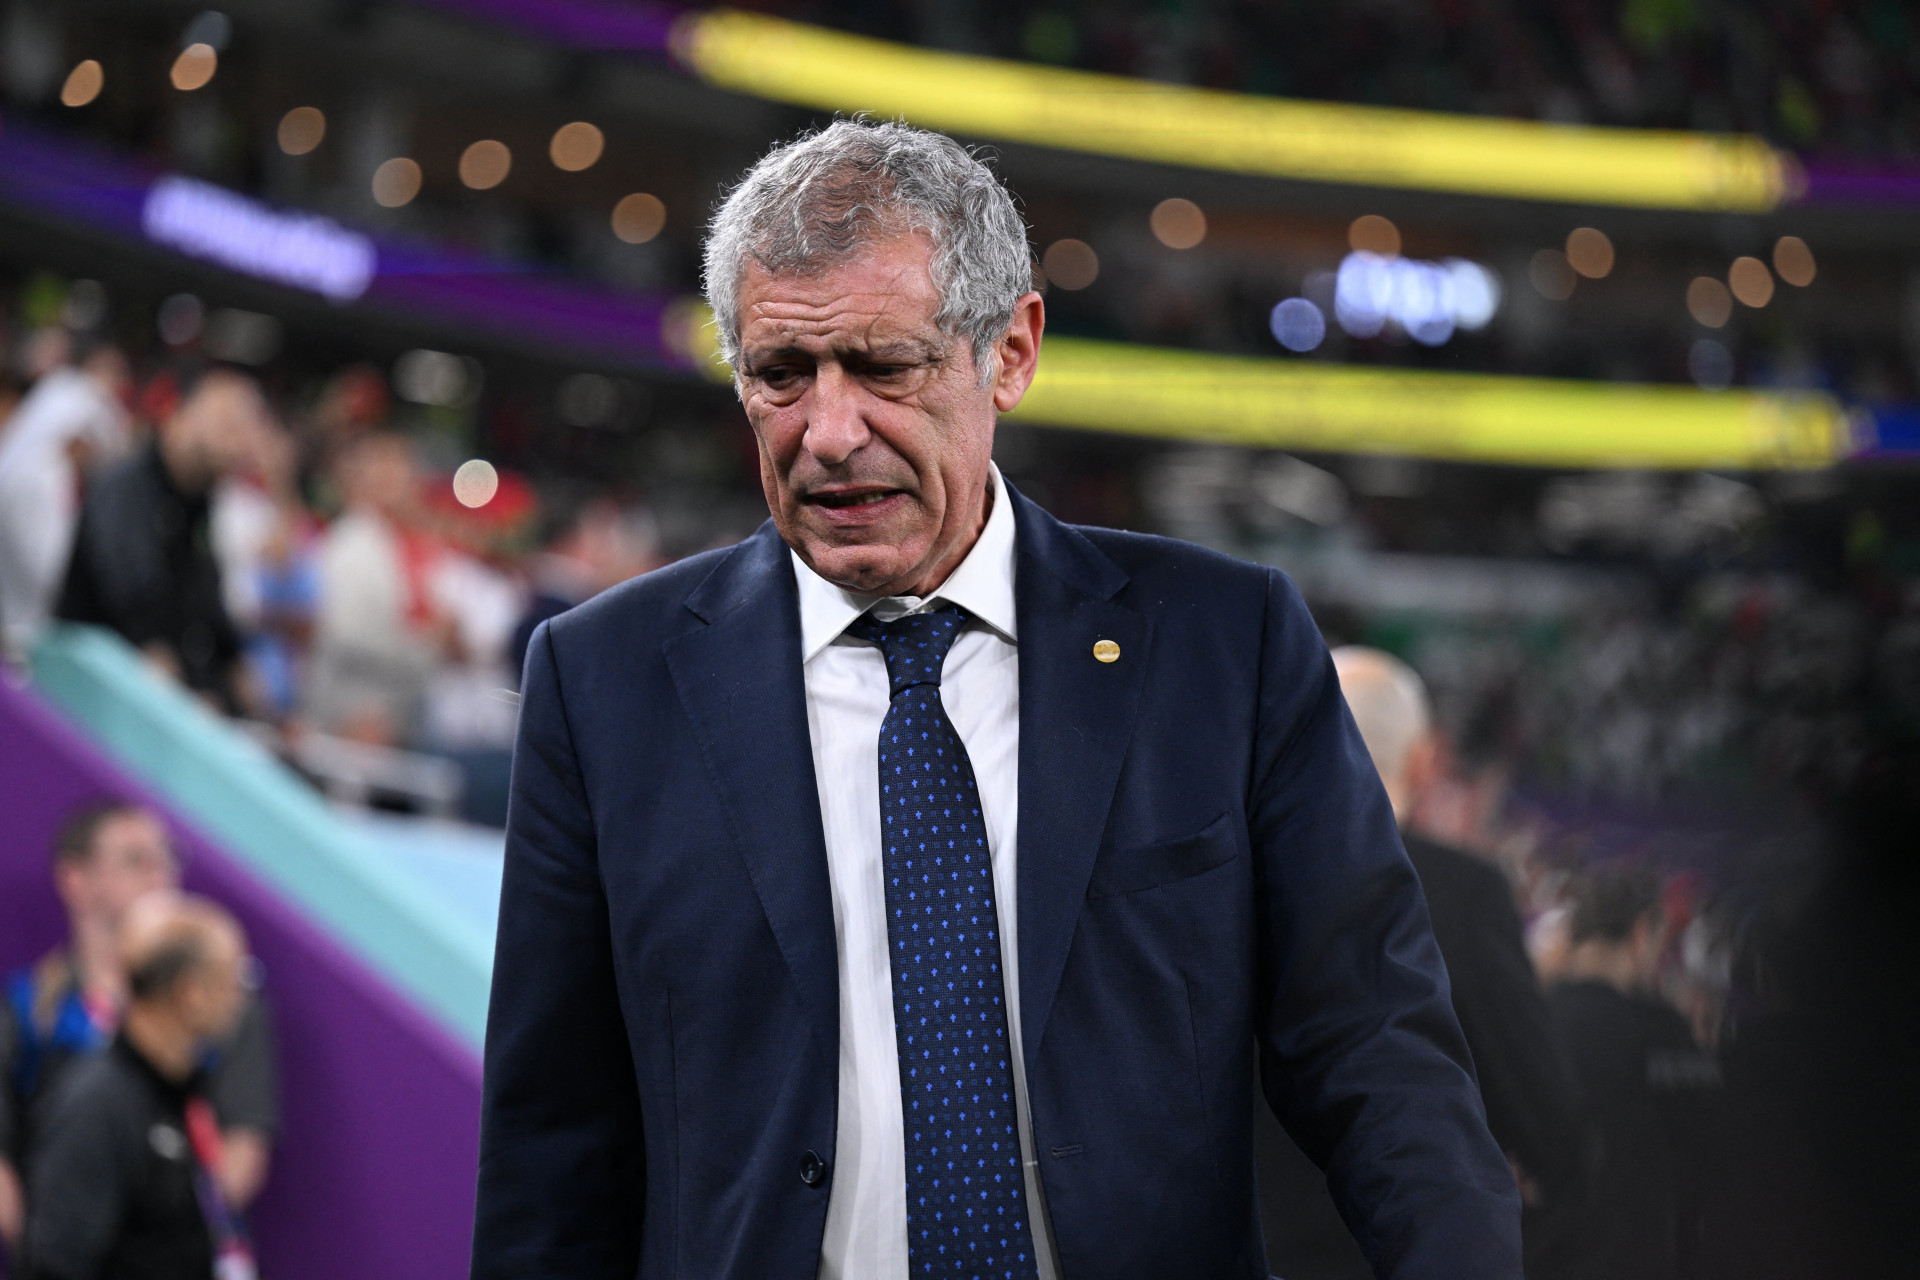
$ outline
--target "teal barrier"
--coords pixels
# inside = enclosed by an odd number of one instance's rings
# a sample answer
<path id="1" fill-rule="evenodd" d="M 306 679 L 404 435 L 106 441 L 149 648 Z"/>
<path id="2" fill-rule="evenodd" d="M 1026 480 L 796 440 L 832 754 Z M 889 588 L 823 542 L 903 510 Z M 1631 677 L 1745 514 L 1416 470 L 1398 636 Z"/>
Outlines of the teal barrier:
<path id="1" fill-rule="evenodd" d="M 174 806 L 478 1053 L 483 1039 L 494 944 L 491 913 L 475 909 L 473 888 L 437 887 L 392 851 L 393 836 L 344 818 L 277 758 L 184 690 L 149 674 L 137 652 L 114 634 L 92 628 L 64 627 L 53 629 L 32 653 L 32 682 L 97 744 Z"/>

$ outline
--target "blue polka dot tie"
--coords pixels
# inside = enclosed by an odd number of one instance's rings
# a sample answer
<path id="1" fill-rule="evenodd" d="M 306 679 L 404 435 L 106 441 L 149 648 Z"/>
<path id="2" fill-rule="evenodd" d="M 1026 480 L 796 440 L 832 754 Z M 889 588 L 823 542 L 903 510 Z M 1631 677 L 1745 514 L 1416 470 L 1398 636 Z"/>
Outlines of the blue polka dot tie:
<path id="1" fill-rule="evenodd" d="M 890 705 L 881 725 L 879 751 L 883 862 L 896 1039 L 902 1086 L 910 1278 L 1032 1280 L 1037 1274 L 1024 1194 L 990 853 L 978 788 L 964 745 L 945 713 L 939 689 L 943 664 L 967 617 L 957 607 L 949 606 L 883 623 L 863 616 L 849 632 L 882 648 L 890 677 Z"/>

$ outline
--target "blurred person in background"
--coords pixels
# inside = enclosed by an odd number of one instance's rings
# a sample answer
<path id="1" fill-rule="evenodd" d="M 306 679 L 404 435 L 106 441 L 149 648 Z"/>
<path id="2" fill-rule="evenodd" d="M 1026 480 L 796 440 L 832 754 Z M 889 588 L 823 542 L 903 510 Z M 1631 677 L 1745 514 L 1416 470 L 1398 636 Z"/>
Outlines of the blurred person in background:
<path id="1" fill-rule="evenodd" d="M 28 385 L 33 385 L 58 369 L 71 363 L 79 352 L 80 345 L 71 331 L 61 324 L 50 324 L 30 330 L 22 340 L 15 362 L 19 374 Z"/>
<path id="2" fill-rule="evenodd" d="M 242 702 L 248 715 L 275 723 L 283 722 L 297 710 L 305 654 L 311 638 L 319 593 L 318 552 L 319 527 L 301 498 L 298 475 L 298 442 L 284 429 L 266 433 L 254 469 L 225 478 L 215 490 L 210 526 L 227 610 L 242 635 L 246 660 Z"/>
<path id="3" fill-rule="evenodd" d="M 28 969 L 8 975 L 0 1025 L 0 1236 L 19 1239 L 19 1172 L 38 1135 L 32 1120 L 36 1107 L 74 1063 L 110 1044 L 127 1006 L 128 979 L 122 956 L 122 928 L 133 903 L 150 894 L 179 888 L 179 865 L 164 825 L 155 814 L 138 805 L 111 800 L 80 808 L 63 826 L 53 850 L 52 879 L 69 921 L 69 940 Z M 263 996 L 249 999 L 234 1029 L 208 1057 L 209 1093 L 222 1131 L 221 1187 L 231 1205 L 244 1210 L 265 1183 L 278 1124 L 278 1084 L 270 1019 Z"/>
<path id="4" fill-rule="evenodd" d="M 346 498 L 340 491 L 343 459 L 359 441 L 385 429 L 393 403 L 385 377 L 375 366 L 361 363 L 342 368 L 327 379 L 312 410 L 298 421 L 299 454 L 298 472 L 301 491 L 322 513 L 335 514 L 345 506 Z"/>
<path id="5" fill-rule="evenodd" d="M 530 599 L 515 629 L 509 659 L 513 681 L 517 688 L 531 636 L 539 624 L 595 596 L 602 591 L 661 565 L 657 527 L 649 511 L 642 507 L 623 508 L 611 501 L 600 499 L 554 520 L 546 546 L 529 560 Z"/>
<path id="6" fill-rule="evenodd" d="M 0 626 L 0 649 L 23 657 L 51 613 L 70 556 L 79 515 L 82 480 L 90 467 L 110 461 L 130 447 L 132 426 L 126 403 L 132 379 L 125 357 L 116 347 L 102 344 L 83 354 L 78 364 L 58 366 L 40 377 L 0 427 Z"/>
<path id="7" fill-rule="evenodd" d="M 412 444 L 398 434 L 382 432 L 361 437 L 340 459 L 337 483 L 346 507 L 321 539 L 319 553 L 319 597 L 306 706 L 314 728 L 380 746 L 408 745 L 418 733 L 422 702 L 431 674 L 459 643 L 458 627 L 436 600 L 433 578 L 442 547 L 421 525 L 419 469 Z"/>
<path id="8" fill-rule="evenodd" d="M 236 677 L 242 642 L 227 612 L 210 526 L 212 493 L 223 478 L 255 468 L 276 428 L 261 390 L 253 377 L 222 365 L 194 366 L 178 377 L 176 397 L 163 414 L 153 440 L 137 453 L 97 472 L 87 487 L 71 557 L 56 612 L 61 619 L 107 626 L 141 649 L 151 664 L 229 712 L 241 705 Z"/>
<path id="9" fill-rule="evenodd" d="M 522 561 L 538 521 L 539 503 L 533 487 L 519 474 L 501 470 L 493 494 L 475 507 L 461 502 L 444 476 L 429 486 L 424 504 L 438 548 L 429 568 L 428 587 L 436 611 L 449 621 L 451 644 L 427 679 L 416 746 L 454 761 L 462 771 L 461 815 L 469 820 L 504 827 L 517 708 L 512 695 L 520 673 L 507 665 L 515 627 L 526 608 L 527 590 Z"/>
<path id="10" fill-rule="evenodd" d="M 1530 1274 L 1538 1264 L 1543 1212 L 1580 1201 L 1590 1156 L 1574 1080 L 1558 1045 L 1540 984 L 1530 961 L 1512 887 L 1501 870 L 1483 858 L 1425 835 L 1418 819 L 1424 797 L 1442 781 L 1441 749 L 1425 685 L 1410 666 L 1381 650 L 1345 645 L 1332 653 L 1342 690 L 1402 828 L 1403 841 L 1423 885 L 1437 943 L 1448 968 L 1453 1003 L 1473 1056 L 1491 1131 L 1508 1156 L 1528 1211 L 1524 1226 Z"/>
<path id="11" fill-rule="evenodd" d="M 1659 880 L 1642 868 L 1610 866 L 1593 869 L 1573 879 L 1559 979 L 1548 988 L 1547 999 L 1559 1041 L 1581 1088 L 1588 1116 L 1600 1139 L 1600 1157 L 1586 1204 L 1554 1220 L 1551 1280 L 1677 1280 L 1688 1275 L 1709 1156 L 1714 1149 L 1721 1076 L 1717 1061 L 1698 1047 L 1687 1019 L 1653 993 L 1671 934 Z"/>
<path id="12" fill-rule="evenodd" d="M 211 900 L 164 891 L 146 895 L 129 908 L 119 934 L 119 966 L 125 974 L 127 1005 L 118 1033 L 106 1049 L 76 1064 L 51 1088 L 37 1111 L 35 1143 L 28 1157 L 28 1213 L 23 1252 L 26 1280 L 248 1280 L 256 1275 L 245 1225 L 222 1185 L 220 1140 L 203 1063 L 207 1048 L 230 1034 L 247 1006 L 247 940 L 234 918 Z"/>

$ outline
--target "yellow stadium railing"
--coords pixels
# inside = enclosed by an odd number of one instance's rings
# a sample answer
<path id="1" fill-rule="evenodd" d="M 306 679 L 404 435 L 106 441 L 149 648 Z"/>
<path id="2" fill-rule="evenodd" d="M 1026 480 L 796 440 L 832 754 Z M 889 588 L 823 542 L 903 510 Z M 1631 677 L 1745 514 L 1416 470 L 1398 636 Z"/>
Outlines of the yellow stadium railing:
<path id="1" fill-rule="evenodd" d="M 1454 461 L 1550 467 L 1732 468 L 1751 469 L 1818 467 L 1847 453 L 1851 437 L 1847 416 L 1828 396 L 1733 390 L 1713 392 L 1686 386 L 1600 382 L 1356 366 L 1277 358 L 1224 355 L 1052 336 L 1044 342 L 1039 374 L 1013 419 L 1024 422 L 1162 437 L 1314 451 L 1391 454 Z"/>
<path id="2" fill-rule="evenodd" d="M 675 52 L 694 72 L 717 87 L 823 111 L 867 112 L 971 136 L 1268 177 L 1587 204 L 1694 210 L 1764 211 L 1776 207 L 1796 181 L 1796 162 L 1758 137 L 1568 125 L 1244 95 L 911 47 L 756 14 L 721 10 L 688 15 L 675 30 Z"/>

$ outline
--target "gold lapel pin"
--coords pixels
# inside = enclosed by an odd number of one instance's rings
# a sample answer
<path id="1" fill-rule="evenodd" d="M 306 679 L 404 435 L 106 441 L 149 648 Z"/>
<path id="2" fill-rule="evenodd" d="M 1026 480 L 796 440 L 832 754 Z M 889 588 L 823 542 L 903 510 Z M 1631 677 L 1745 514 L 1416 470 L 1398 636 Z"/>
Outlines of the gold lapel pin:
<path id="1" fill-rule="evenodd" d="M 1094 644 L 1092 651 L 1094 657 L 1102 663 L 1112 663 L 1118 660 L 1121 652 L 1120 647 L 1116 642 L 1102 638 Z"/>

